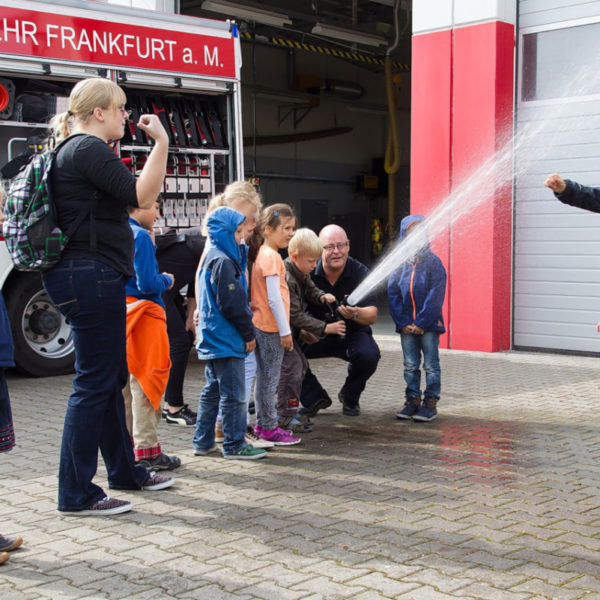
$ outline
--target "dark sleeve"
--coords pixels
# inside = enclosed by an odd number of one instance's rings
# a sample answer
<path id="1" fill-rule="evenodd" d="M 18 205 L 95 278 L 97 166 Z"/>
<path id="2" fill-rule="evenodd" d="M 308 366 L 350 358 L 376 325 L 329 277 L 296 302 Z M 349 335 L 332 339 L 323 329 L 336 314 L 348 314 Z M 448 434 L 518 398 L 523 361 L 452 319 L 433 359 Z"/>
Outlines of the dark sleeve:
<path id="1" fill-rule="evenodd" d="M 249 342 L 255 338 L 255 333 L 252 321 L 252 313 L 249 307 L 246 292 L 241 282 L 236 276 L 236 268 L 230 259 L 217 260 L 212 267 L 211 279 L 216 291 L 216 302 L 225 319 L 232 323 L 239 332 L 245 342 Z"/>
<path id="2" fill-rule="evenodd" d="M 78 144 L 75 156 L 75 164 L 78 171 L 82 174 L 83 178 L 90 182 L 112 200 L 124 207 L 138 207 L 136 187 L 136 180 L 121 160 L 106 143 L 93 136 L 85 136 Z"/>
<path id="3" fill-rule="evenodd" d="M 567 187 L 563 194 L 554 194 L 562 203 L 594 212 L 600 213 L 600 189 L 579 184 L 568 179 L 564 179 Z"/>
<path id="4" fill-rule="evenodd" d="M 316 304 L 320 304 L 320 298 L 326 293 L 318 288 L 310 276 L 306 276 L 306 292 L 305 299 L 309 302 Z"/>
<path id="5" fill-rule="evenodd" d="M 323 321 L 315 318 L 304 311 L 300 287 L 296 281 L 290 276 L 286 276 L 290 295 L 290 323 L 291 327 L 297 330 L 302 329 L 307 331 L 318 337 L 322 337 L 326 323 Z"/>

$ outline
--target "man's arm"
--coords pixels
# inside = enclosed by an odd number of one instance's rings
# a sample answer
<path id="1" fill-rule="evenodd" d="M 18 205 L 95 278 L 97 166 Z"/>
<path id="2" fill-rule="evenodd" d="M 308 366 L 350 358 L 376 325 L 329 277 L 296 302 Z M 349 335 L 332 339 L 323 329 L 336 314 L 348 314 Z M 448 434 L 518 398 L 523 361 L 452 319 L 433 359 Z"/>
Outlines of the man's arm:
<path id="1" fill-rule="evenodd" d="M 378 308 L 375 306 L 357 306 L 339 305 L 338 311 L 345 319 L 352 320 L 361 325 L 371 325 L 376 322 L 378 315 Z"/>
<path id="2" fill-rule="evenodd" d="M 548 177 L 544 183 L 548 187 L 553 191 L 558 199 L 565 204 L 591 211 L 592 212 L 600 213 L 600 189 L 579 184 L 568 179 L 562 179 L 558 174 L 553 174 Z"/>

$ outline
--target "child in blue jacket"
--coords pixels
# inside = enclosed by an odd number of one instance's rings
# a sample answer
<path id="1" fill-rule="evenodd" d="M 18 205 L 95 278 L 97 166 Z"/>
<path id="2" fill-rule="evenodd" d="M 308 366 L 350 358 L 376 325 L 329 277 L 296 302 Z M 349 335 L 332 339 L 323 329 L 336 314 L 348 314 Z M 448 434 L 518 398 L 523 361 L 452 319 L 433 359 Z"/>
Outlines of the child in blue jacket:
<path id="1" fill-rule="evenodd" d="M 446 271 L 439 257 L 430 250 L 429 242 L 418 248 L 413 258 L 406 261 L 392 274 L 388 282 L 388 293 L 390 313 L 396 325 L 396 331 L 400 333 L 404 360 L 404 377 L 406 384 L 404 407 L 395 415 L 400 419 L 412 419 L 416 421 L 430 421 L 436 418 L 437 412 L 436 406 L 440 396 L 441 386 L 441 373 L 438 348 L 440 334 L 445 332 L 442 311 L 446 286 Z M 423 215 L 409 215 L 402 220 L 400 229 L 401 239 L 405 240 L 411 230 L 416 227 L 425 227 Z M 421 373 L 419 369 L 422 353 L 426 385 L 422 401 L 421 399 Z"/>
<path id="2" fill-rule="evenodd" d="M 197 308 L 198 312 L 197 349 L 199 359 L 205 362 L 205 384 L 200 397 L 193 445 L 195 455 L 203 456 L 215 451 L 215 425 L 220 405 L 223 417 L 222 425 L 224 437 L 222 450 L 224 458 L 249 460 L 266 457 L 266 451 L 252 446 L 245 441 L 247 422 L 245 383 L 245 355 L 253 351 L 256 345 L 252 314 L 249 306 L 245 270 L 247 262 L 246 246 L 241 245 L 245 215 L 224 205 L 211 212 L 206 222 L 210 244 L 198 276 Z"/>

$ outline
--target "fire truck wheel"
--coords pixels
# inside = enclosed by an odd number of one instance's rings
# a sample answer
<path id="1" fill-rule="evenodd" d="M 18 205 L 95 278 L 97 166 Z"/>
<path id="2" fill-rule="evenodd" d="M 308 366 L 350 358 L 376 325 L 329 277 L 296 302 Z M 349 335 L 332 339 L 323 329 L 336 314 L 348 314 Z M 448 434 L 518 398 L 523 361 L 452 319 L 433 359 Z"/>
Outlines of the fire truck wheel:
<path id="1" fill-rule="evenodd" d="M 37 273 L 18 273 L 6 290 L 5 299 L 15 347 L 14 357 L 17 370 L 23 374 L 38 377 L 66 374 L 73 371 L 75 354 L 71 329 L 67 321 L 50 300 L 42 284 L 41 276 Z"/>

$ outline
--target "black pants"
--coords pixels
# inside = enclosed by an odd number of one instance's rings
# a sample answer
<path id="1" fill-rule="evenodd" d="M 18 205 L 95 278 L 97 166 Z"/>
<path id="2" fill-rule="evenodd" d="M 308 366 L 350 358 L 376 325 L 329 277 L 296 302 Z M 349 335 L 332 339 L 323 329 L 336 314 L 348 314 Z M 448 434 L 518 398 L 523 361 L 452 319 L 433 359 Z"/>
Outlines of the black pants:
<path id="1" fill-rule="evenodd" d="M 356 406 L 368 380 L 376 370 L 380 357 L 379 348 L 369 329 L 362 329 L 342 337 L 335 335 L 329 335 L 315 344 L 303 345 L 304 355 L 309 359 L 327 357 L 335 357 L 340 358 L 348 362 L 348 374 L 340 392 L 349 406 Z M 300 401 L 304 407 L 309 408 L 320 398 L 324 395 L 325 391 L 314 374 L 309 367 L 303 381 Z"/>
<path id="2" fill-rule="evenodd" d="M 184 403 L 183 394 L 184 380 L 190 351 L 193 345 L 194 335 L 185 329 L 186 317 L 186 309 L 183 297 L 180 290 L 186 285 L 191 286 L 192 292 L 195 281 L 195 273 L 200 257 L 198 251 L 185 242 L 178 242 L 158 251 L 157 255 L 160 271 L 173 274 L 175 281 L 173 288 L 164 292 L 162 296 L 165 305 L 168 337 L 170 346 L 171 370 L 165 394 L 165 402 L 174 407 L 182 407 Z"/>

